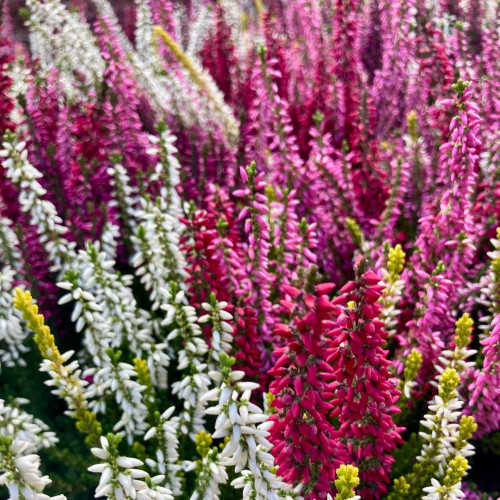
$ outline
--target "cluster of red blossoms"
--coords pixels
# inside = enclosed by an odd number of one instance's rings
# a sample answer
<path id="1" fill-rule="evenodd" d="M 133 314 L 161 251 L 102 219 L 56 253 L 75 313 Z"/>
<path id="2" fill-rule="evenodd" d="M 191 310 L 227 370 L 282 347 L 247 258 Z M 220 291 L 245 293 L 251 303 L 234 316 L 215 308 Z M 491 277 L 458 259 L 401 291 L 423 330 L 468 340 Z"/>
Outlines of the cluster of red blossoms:
<path id="1" fill-rule="evenodd" d="M 289 324 L 278 324 L 274 332 L 285 339 L 285 345 L 276 350 L 277 361 L 270 373 L 274 379 L 269 388 L 275 398 L 271 405 L 277 411 L 272 416 L 271 440 L 279 474 L 290 484 L 302 484 L 301 494 L 307 499 L 324 499 L 334 487 L 335 471 L 343 462 L 356 465 L 360 471 L 362 498 L 379 498 L 380 494 L 387 491 L 390 468 L 393 461 L 391 454 L 402 441 L 399 428 L 393 423 L 392 414 L 400 410 L 395 404 L 400 394 L 388 368 L 390 364 L 383 346 L 386 335 L 383 322 L 377 319 L 381 308 L 377 302 L 384 287 L 375 273 L 365 269 L 367 263 L 360 255 L 356 263 L 356 278 L 345 285 L 337 298 L 330 299 L 328 295 L 334 288 L 335 284 L 327 283 L 315 286 L 315 293 L 305 294 L 292 286 L 282 286 L 287 299 L 280 301 L 292 318 Z"/>

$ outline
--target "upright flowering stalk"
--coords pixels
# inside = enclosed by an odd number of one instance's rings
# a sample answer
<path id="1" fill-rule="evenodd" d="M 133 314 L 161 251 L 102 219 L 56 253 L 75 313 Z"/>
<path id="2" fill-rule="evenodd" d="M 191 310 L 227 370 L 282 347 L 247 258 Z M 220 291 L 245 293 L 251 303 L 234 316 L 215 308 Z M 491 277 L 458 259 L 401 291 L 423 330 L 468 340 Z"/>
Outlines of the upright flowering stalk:
<path id="1" fill-rule="evenodd" d="M 245 169 L 240 169 L 241 176 L 246 185 L 244 189 L 236 190 L 233 195 L 246 198 L 248 205 L 240 212 L 239 220 L 244 221 L 244 230 L 248 237 L 248 245 L 247 250 L 249 271 L 247 280 L 241 286 L 247 295 L 247 303 L 255 308 L 259 315 L 259 323 L 262 329 L 262 341 L 269 342 L 270 338 L 272 315 L 272 305 L 269 299 L 271 291 L 272 278 L 269 271 L 270 229 L 266 216 L 269 211 L 267 204 L 267 199 L 263 191 L 265 186 L 263 171 L 257 174 L 256 165 L 253 163 Z"/>
<path id="2" fill-rule="evenodd" d="M 445 267 L 440 261 L 435 270 L 429 275 L 421 270 L 417 269 L 419 279 L 426 279 L 427 281 L 422 291 L 419 292 L 419 299 L 415 306 L 413 318 L 406 325 L 408 332 L 397 336 L 402 351 L 394 363 L 399 373 L 402 369 L 401 360 L 407 356 L 414 347 L 423 355 L 422 369 L 419 374 L 419 382 L 427 384 L 433 377 L 436 362 L 450 339 L 450 335 L 453 331 L 455 320 L 452 315 L 452 310 L 449 303 L 453 294 L 453 282 L 445 277 Z"/>
<path id="3" fill-rule="evenodd" d="M 420 222 L 420 233 L 416 242 L 417 251 L 412 256 L 413 268 L 422 270 L 429 273 L 440 259 L 444 265 L 444 276 L 454 283 L 448 301 L 452 307 L 464 292 L 465 280 L 469 277 L 475 249 L 475 237 L 478 232 L 472 213 L 472 198 L 474 194 L 481 142 L 478 138 L 480 119 L 477 113 L 478 107 L 471 99 L 472 94 L 468 82 L 459 81 L 452 86 L 456 93 L 455 99 L 444 100 L 441 104 L 456 113 L 450 123 L 451 138 L 440 147 L 438 188 L 432 206 L 425 207 L 426 215 Z M 449 325 L 443 325 L 441 332 L 450 335 Z"/>
<path id="4" fill-rule="evenodd" d="M 279 496 L 284 496 L 288 487 L 277 478 L 272 470 L 274 466 L 273 456 L 270 454 L 271 444 L 267 439 L 270 423 L 265 421 L 269 418 L 259 407 L 250 402 L 251 391 L 260 387 L 257 383 L 242 381 L 245 372 L 231 369 L 237 359 L 228 356 L 226 352 L 231 348 L 231 336 L 227 334 L 219 339 L 224 330 L 224 324 L 231 326 L 226 322 L 232 319 L 231 315 L 223 310 L 227 303 L 217 303 L 215 297 L 211 295 L 211 304 L 203 303 L 203 308 L 209 313 L 200 319 L 212 322 L 212 346 L 213 368 L 208 374 L 217 386 L 202 397 L 207 401 L 217 401 L 216 405 L 206 409 L 205 413 L 218 416 L 215 425 L 215 431 L 211 436 L 217 439 L 227 437 L 228 441 L 219 453 L 210 452 L 202 464 L 202 468 L 213 470 L 211 474 L 205 474 L 212 486 L 227 480 L 226 468 L 232 466 L 238 476 L 231 484 L 237 488 L 243 487 L 243 498 L 278 499 Z M 218 471 L 214 475 L 215 469 L 210 463 L 215 463 Z"/>
<path id="5" fill-rule="evenodd" d="M 378 498 L 387 491 L 391 466 L 394 460 L 391 454 L 402 441 L 400 434 L 402 430 L 395 425 L 392 415 L 400 411 L 396 404 L 400 394 L 396 387 L 397 383 L 391 376 L 389 370 L 390 362 L 387 358 L 387 352 L 382 347 L 387 336 L 383 322 L 378 319 L 382 307 L 378 302 L 384 288 L 378 276 L 367 268 L 366 259 L 360 254 L 355 263 L 356 278 L 345 285 L 341 290 L 341 295 L 334 302 L 339 303 L 354 302 L 343 309 L 337 319 L 337 326 L 329 332 L 329 347 L 332 351 L 327 360 L 334 367 L 330 390 L 333 395 L 331 402 L 334 408 L 330 415 L 337 417 L 340 425 L 339 434 L 341 443 L 345 444 L 348 454 L 348 462 L 357 466 L 360 471 L 360 493 L 363 498 Z"/>
<path id="6" fill-rule="evenodd" d="M 144 132 L 139 113 L 140 102 L 139 97 L 139 90 L 133 76 L 133 71 L 127 61 L 125 52 L 120 44 L 112 22 L 104 15 L 98 19 L 95 25 L 95 29 L 101 49 L 101 53 L 105 63 L 105 68 L 103 76 L 103 83 L 107 90 L 107 98 L 112 104 L 110 111 L 111 127 L 108 128 L 108 151 L 119 150 L 129 174 L 134 183 L 141 173 L 145 171 L 150 160 L 145 152 L 149 145 L 148 137 Z"/>
<path id="7" fill-rule="evenodd" d="M 236 360 L 219 351 L 219 368 L 210 372 L 210 376 L 216 383 L 217 387 L 208 392 L 203 398 L 208 401 L 218 401 L 216 405 L 207 409 L 206 414 L 218 415 L 215 425 L 215 432 L 211 435 L 215 439 L 228 437 L 228 441 L 214 460 L 224 469 L 224 474 L 216 474 L 214 479 L 225 483 L 225 469 L 229 466 L 233 467 L 238 477 L 231 484 L 237 488 L 243 487 L 243 498 L 271 498 L 278 499 L 281 489 L 286 487 L 275 476 L 271 470 L 274 465 L 273 458 L 269 451 L 272 445 L 267 441 L 266 423 L 267 417 L 260 408 L 250 402 L 251 390 L 259 388 L 259 384 L 241 381 L 245 374 L 241 371 L 231 370 L 231 366 Z"/>
<path id="8" fill-rule="evenodd" d="M 166 313 L 166 317 L 162 322 L 162 326 L 169 326 L 170 331 L 167 338 L 168 342 L 178 338 L 183 347 L 178 351 L 178 363 L 177 368 L 180 372 L 184 372 L 182 379 L 175 382 L 172 386 L 173 392 L 183 401 L 184 409 L 181 415 L 179 428 L 183 434 L 188 435 L 194 440 L 195 433 L 203 429 L 204 423 L 204 412 L 205 404 L 202 397 L 208 391 L 209 379 L 206 373 L 207 365 L 205 361 L 208 348 L 207 344 L 201 337 L 201 329 L 197 322 L 196 310 L 191 306 L 185 304 L 185 294 L 176 283 L 171 283 L 170 290 L 166 295 L 166 301 L 161 307 Z"/>
<path id="9" fill-rule="evenodd" d="M 77 360 L 65 365 L 75 351 L 69 351 L 61 355 L 55 343 L 55 339 L 44 321 L 44 317 L 38 313 L 38 308 L 34 303 L 29 291 L 24 292 L 17 287 L 14 302 L 15 307 L 23 313 L 23 317 L 27 322 L 27 327 L 35 333 L 34 339 L 43 358 L 40 370 L 48 372 L 51 378 L 46 384 L 55 387 L 53 393 L 65 400 L 68 406 L 68 414 L 76 420 L 77 429 L 87 435 L 86 441 L 90 444 L 95 443 L 102 432 L 102 427 L 95 414 L 88 410 L 88 403 L 84 389 L 88 383 L 80 378 L 81 372 Z"/>
<path id="10" fill-rule="evenodd" d="M 28 0 L 27 5 L 30 14 L 28 23 L 34 56 L 38 58 L 45 67 L 55 66 L 64 74 L 65 90 L 70 95 L 80 90 L 79 97 L 85 101 L 90 94 L 88 89 L 93 87 L 101 81 L 104 68 L 104 63 L 100 55 L 90 28 L 83 20 L 78 12 L 72 12 L 59 0 L 49 0 L 42 2 L 34 0 Z"/>
<path id="11" fill-rule="evenodd" d="M 467 358 L 477 353 L 477 351 L 469 348 L 472 338 L 472 334 L 474 322 L 466 312 L 456 322 L 455 335 L 453 341 L 448 349 L 443 350 L 439 359 L 442 365 L 436 367 L 437 371 L 441 374 L 448 368 L 454 368 L 463 377 L 467 375 L 467 372 L 474 368 L 476 363 L 473 361 L 467 361 Z"/>
<path id="12" fill-rule="evenodd" d="M 479 304 L 487 307 L 488 310 L 486 315 L 480 317 L 480 323 L 479 328 L 484 331 L 490 329 L 491 323 L 494 317 L 500 313 L 500 226 L 496 230 L 496 237 L 490 240 L 493 250 L 487 254 L 491 260 L 488 273 L 480 279 L 481 288 L 480 295 L 476 300 Z"/>
<path id="13" fill-rule="evenodd" d="M 468 442 L 476 428 L 473 418 L 462 416 L 459 424 L 456 423 L 460 417 L 462 404 L 458 399 L 456 389 L 460 380 L 460 376 L 454 368 L 447 368 L 439 378 L 438 394 L 429 402 L 429 412 L 420 423 L 429 431 L 418 433 L 424 441 L 420 455 L 416 458 L 417 462 L 414 466 L 412 472 L 395 482 L 395 487 L 389 498 L 393 499 L 400 498 L 404 491 L 404 498 L 420 498 L 423 490 L 429 492 L 434 491 L 427 486 L 432 482 L 432 488 L 437 488 L 436 482 L 443 481 L 443 484 L 450 486 L 449 480 L 445 479 L 448 470 L 455 462 L 473 454 L 473 448 Z"/>
<path id="14" fill-rule="evenodd" d="M 331 134 L 324 130 L 326 125 L 325 116 L 318 112 L 314 116 L 315 126 L 311 130 L 310 152 L 307 163 L 307 168 L 302 174 L 307 177 L 302 186 L 302 200 L 308 212 L 307 219 L 318 224 L 318 254 L 319 262 L 331 276 L 338 276 L 353 271 L 349 268 L 354 246 L 347 228 L 343 221 L 347 215 L 359 221 L 361 214 L 352 184 L 352 167 L 350 161 L 351 155 L 333 148 Z"/>
<path id="15" fill-rule="evenodd" d="M 237 141 L 239 134 L 239 126 L 235 118 L 231 109 L 225 102 L 222 94 L 209 74 L 201 66 L 196 60 L 191 58 L 184 53 L 176 42 L 160 26 L 155 26 L 154 31 L 155 35 L 160 37 L 178 61 L 183 66 L 198 89 L 201 101 L 206 109 L 208 116 L 213 115 L 215 122 L 221 125 L 229 142 L 233 143 Z"/>
<path id="16" fill-rule="evenodd" d="M 285 346 L 276 350 L 277 361 L 270 373 L 274 378 L 270 386 L 270 392 L 276 397 L 270 406 L 277 411 L 269 417 L 273 424 L 270 430 L 270 440 L 273 444 L 272 454 L 278 467 L 277 474 L 283 477 L 284 481 L 296 487 L 298 492 L 308 500 L 323 499 L 334 487 L 335 470 L 342 464 L 347 457 L 344 447 L 338 440 L 339 434 L 328 418 L 333 406 L 327 402 L 330 392 L 327 381 L 333 377 L 332 367 L 326 362 L 328 350 L 326 334 L 336 308 L 327 295 L 333 288 L 333 284 L 323 284 L 316 287 L 316 295 L 307 295 L 290 286 L 282 286 L 287 298 L 280 302 L 291 315 L 290 325 L 278 324 L 274 332 L 285 340 Z"/>
<path id="17" fill-rule="evenodd" d="M 154 458 L 146 458 L 145 462 L 150 469 L 166 476 L 165 482 L 167 487 L 172 491 L 174 495 L 180 495 L 182 491 L 181 481 L 179 477 L 179 473 L 181 466 L 179 463 L 179 449 L 178 430 L 179 420 L 177 416 L 172 417 L 175 407 L 172 406 L 162 413 L 156 411 L 154 415 L 154 425 L 148 430 L 144 436 L 144 441 L 153 441 L 155 448 Z"/>
<path id="18" fill-rule="evenodd" d="M 66 237 L 67 230 L 52 203 L 44 198 L 47 192 L 37 180 L 43 175 L 30 164 L 27 158 L 26 143 L 11 133 L 7 133 L 4 138 L 3 148 L 0 152 L 0 156 L 4 158 L 3 167 L 7 169 L 7 175 L 19 189 L 19 201 L 22 211 L 30 214 L 30 223 L 34 226 L 49 257 L 54 271 L 64 270 L 68 260 L 74 253 L 74 243 L 69 242 Z"/>

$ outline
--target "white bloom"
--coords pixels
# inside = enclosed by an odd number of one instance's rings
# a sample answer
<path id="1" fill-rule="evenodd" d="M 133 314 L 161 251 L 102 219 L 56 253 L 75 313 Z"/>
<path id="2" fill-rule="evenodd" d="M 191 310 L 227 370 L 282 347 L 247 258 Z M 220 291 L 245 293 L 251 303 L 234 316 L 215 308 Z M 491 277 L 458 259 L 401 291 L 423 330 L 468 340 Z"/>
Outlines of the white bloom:
<path id="1" fill-rule="evenodd" d="M 138 468 L 144 464 L 136 458 L 119 456 L 116 447 L 116 443 L 110 444 L 107 438 L 101 436 L 101 448 L 92 448 L 92 453 L 97 457 L 105 461 L 101 463 L 91 466 L 88 470 L 95 473 L 101 474 L 99 484 L 96 490 L 95 496 L 98 497 L 104 496 L 119 499 L 131 498 L 139 500 L 147 500 L 151 499 L 162 500 L 174 500 L 170 490 L 160 485 L 164 480 L 164 476 L 157 476 L 150 478 L 148 473 Z M 151 479 L 151 487 L 141 479 Z"/>
<path id="2" fill-rule="evenodd" d="M 52 498 L 42 493 L 44 487 L 52 482 L 48 476 L 42 476 L 40 469 L 40 458 L 36 453 L 39 449 L 57 444 L 57 439 L 44 423 L 23 411 L 18 406 L 26 401 L 18 399 L 10 406 L 0 399 L 0 440 L 3 449 L 7 448 L 7 452 L 4 456 L 0 450 L 0 470 L 5 471 L 0 477 L 0 485 L 7 486 L 11 498 L 15 499 L 21 496 L 27 499 L 38 500 L 62 500 L 66 498 L 62 495 Z"/>

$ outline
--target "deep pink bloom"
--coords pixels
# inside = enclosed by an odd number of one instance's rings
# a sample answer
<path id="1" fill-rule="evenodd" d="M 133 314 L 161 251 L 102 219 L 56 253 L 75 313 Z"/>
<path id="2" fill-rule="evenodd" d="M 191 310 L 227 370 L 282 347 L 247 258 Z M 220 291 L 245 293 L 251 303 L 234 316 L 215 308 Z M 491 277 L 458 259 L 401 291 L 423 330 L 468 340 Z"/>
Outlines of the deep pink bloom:
<path id="1" fill-rule="evenodd" d="M 335 471 L 347 458 L 345 449 L 338 439 L 339 434 L 328 418 L 333 406 L 328 402 L 329 391 L 327 382 L 333 375 L 332 367 L 326 362 L 327 348 L 327 339 L 325 334 L 337 308 L 324 292 L 331 291 L 331 287 L 321 285 L 316 295 L 307 295 L 292 287 L 283 287 L 291 301 L 286 301 L 285 305 L 291 316 L 289 324 L 277 324 L 274 333 L 285 340 L 285 346 L 276 350 L 277 361 L 270 373 L 273 378 L 269 390 L 276 397 L 271 406 L 278 411 L 269 417 L 273 422 L 270 432 L 270 440 L 274 445 L 272 451 L 278 468 L 277 472 L 287 483 L 295 485 L 303 483 L 301 494 L 307 499 L 324 499 L 334 488 Z"/>
<path id="2" fill-rule="evenodd" d="M 347 462 L 359 467 L 361 483 L 358 491 L 362 498 L 380 498 L 387 490 L 391 466 L 394 460 L 392 453 L 402 441 L 401 434 L 403 429 L 396 426 L 391 416 L 400 410 L 395 404 L 401 394 L 396 389 L 397 380 L 393 378 L 389 370 L 388 352 L 383 347 L 387 333 L 384 329 L 384 323 L 378 319 L 381 307 L 377 302 L 384 287 L 378 284 L 380 280 L 376 274 L 366 268 L 366 260 L 360 255 L 355 263 L 356 278 L 341 289 L 344 304 L 340 308 L 336 321 L 332 323 L 328 333 L 328 362 L 333 368 L 329 389 L 333 408 L 331 415 L 339 420 L 340 442 L 345 445 L 348 453 Z M 352 308 L 345 303 L 349 301 L 355 302 Z"/>

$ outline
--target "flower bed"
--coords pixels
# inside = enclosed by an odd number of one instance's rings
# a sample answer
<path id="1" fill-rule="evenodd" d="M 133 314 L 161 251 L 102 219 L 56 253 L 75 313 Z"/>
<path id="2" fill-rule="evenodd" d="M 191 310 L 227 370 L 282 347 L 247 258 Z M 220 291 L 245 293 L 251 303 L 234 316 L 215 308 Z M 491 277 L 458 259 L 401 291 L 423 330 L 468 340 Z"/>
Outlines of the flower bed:
<path id="1" fill-rule="evenodd" d="M 207 1 L 137 0 L 120 24 L 109 0 L 64 4 L 59 0 L 27 0 L 19 14 L 29 31 L 29 45 L 19 42 L 5 1 L 0 26 L 0 363 L 0 498 L 22 499 L 218 499 L 485 499 L 497 497 L 500 486 L 496 471 L 500 449 L 500 98 L 499 6 L 493 1 L 442 2 L 329 0 Z"/>

